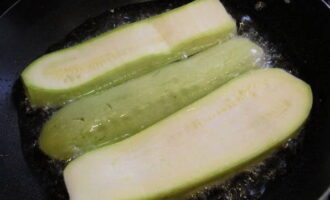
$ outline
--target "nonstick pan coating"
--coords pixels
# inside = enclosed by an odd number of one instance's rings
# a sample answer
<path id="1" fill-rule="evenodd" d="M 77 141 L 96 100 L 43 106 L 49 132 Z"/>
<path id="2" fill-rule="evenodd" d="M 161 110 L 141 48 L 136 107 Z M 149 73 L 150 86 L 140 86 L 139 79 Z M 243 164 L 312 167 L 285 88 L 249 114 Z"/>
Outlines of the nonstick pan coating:
<path id="1" fill-rule="evenodd" d="M 290 200 L 317 199 L 326 189 L 330 184 L 330 118 L 328 114 L 330 110 L 330 23 L 330 11 L 322 1 L 303 1 L 293 0 L 289 1 L 271 0 L 262 2 L 251 0 L 222 0 L 224 4 L 234 16 L 239 18 L 247 15 L 251 17 L 257 26 L 257 30 L 264 36 L 267 41 L 274 45 L 287 62 L 289 67 L 301 78 L 311 85 L 314 93 L 314 105 L 310 119 L 306 125 L 302 148 L 298 154 L 298 162 L 286 172 L 283 176 L 279 177 L 267 187 L 262 198 L 267 200 L 284 199 Z M 111 9 L 125 4 L 138 2 L 139 1 L 99 0 L 68 0 L 57 1 L 27 0 L 19 3 L 13 9 L 0 19 L 0 199 L 9 200 L 47 200 L 49 196 L 42 186 L 43 182 L 36 176 L 34 163 L 30 162 L 24 149 L 27 136 L 23 136 L 19 130 L 17 112 L 15 106 L 15 89 L 14 85 L 17 81 L 22 70 L 34 59 L 43 54 L 51 45 L 60 41 L 72 30 L 88 19 Z M 159 4 L 165 1 L 158 0 Z"/>

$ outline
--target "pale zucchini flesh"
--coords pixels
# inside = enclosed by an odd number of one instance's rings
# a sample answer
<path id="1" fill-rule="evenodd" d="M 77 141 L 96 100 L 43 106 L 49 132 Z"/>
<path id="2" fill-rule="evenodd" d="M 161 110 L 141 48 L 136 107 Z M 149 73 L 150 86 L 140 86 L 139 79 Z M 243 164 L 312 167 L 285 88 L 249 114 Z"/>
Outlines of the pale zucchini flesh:
<path id="1" fill-rule="evenodd" d="M 217 177 L 222 176 L 238 166 L 243 166 L 259 156 L 283 143 L 299 129 L 308 116 L 312 105 L 312 95 L 310 87 L 305 83 L 283 70 L 277 69 L 260 69 L 249 72 L 230 81 L 226 84 L 203 98 L 184 108 L 167 118 L 146 129 L 140 133 L 121 142 L 92 151 L 76 159 L 67 166 L 64 171 L 65 181 L 71 200 L 127 200 L 166 199 L 188 190 Z"/>
<path id="2" fill-rule="evenodd" d="M 227 12 L 218 0 L 198 0 L 191 3 L 168 12 L 141 21 L 126 25 L 101 35 L 95 38 L 69 48 L 51 53 L 41 57 L 33 62 L 26 68 L 22 74 L 22 78 L 26 88 L 27 94 L 32 105 L 37 106 L 60 106 L 66 103 L 103 89 L 111 87 L 146 73 L 164 65 L 174 61 L 202 50 L 217 42 L 226 40 L 236 32 L 236 27 L 235 22 Z"/>
<path id="3" fill-rule="evenodd" d="M 43 127 L 39 141 L 40 149 L 52 158 L 67 160 L 78 155 L 106 144 L 115 143 L 138 132 L 207 94 L 215 89 L 230 79 L 249 70 L 262 66 L 263 54 L 262 48 L 245 38 L 233 38 L 233 39 L 210 48 L 183 61 L 174 63 L 138 78 L 127 82 L 96 95 L 89 96 L 67 105 L 56 113 L 50 119 Z"/>

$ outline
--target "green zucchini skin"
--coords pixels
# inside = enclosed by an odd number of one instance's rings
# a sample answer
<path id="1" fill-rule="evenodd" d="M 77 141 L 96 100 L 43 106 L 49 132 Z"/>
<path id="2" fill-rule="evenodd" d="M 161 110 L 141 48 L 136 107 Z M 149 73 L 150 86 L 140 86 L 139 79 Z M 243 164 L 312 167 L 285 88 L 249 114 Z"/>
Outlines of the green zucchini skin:
<path id="1" fill-rule="evenodd" d="M 219 42 L 225 41 L 236 33 L 236 23 L 217 0 L 198 0 L 191 3 L 162 14 L 137 22 L 120 27 L 77 45 L 45 55 L 31 63 L 22 73 L 22 79 L 25 86 L 27 95 L 31 104 L 36 107 L 46 106 L 51 107 L 58 107 L 86 96 L 97 92 L 120 84 L 128 80 L 135 78 L 172 62 L 181 59 L 183 55 L 191 55 L 209 47 Z M 210 9 L 210 16 L 206 16 L 202 21 L 203 15 L 199 21 L 195 19 L 198 16 L 191 17 L 192 11 L 202 9 Z M 198 30 L 198 27 L 213 19 L 217 19 L 213 24 L 199 31 L 189 31 L 189 27 L 193 30 Z M 192 18 L 190 22 L 188 18 Z"/>
<path id="2" fill-rule="evenodd" d="M 114 143 L 132 135 L 138 132 L 171 114 L 181 108 L 204 96 L 235 76 L 262 65 L 263 55 L 262 49 L 252 42 L 244 38 L 235 38 L 222 44 L 210 48 L 185 60 L 174 63 L 150 73 L 95 95 L 83 98 L 66 106 L 53 115 L 51 119 L 44 125 L 39 140 L 39 144 L 42 151 L 53 158 L 66 160 L 82 153 L 104 145 Z"/>
<path id="3" fill-rule="evenodd" d="M 147 200 L 173 199 L 177 196 L 191 191 L 191 189 L 201 187 L 211 181 L 235 172 L 238 168 L 242 168 L 265 154 L 275 150 L 282 144 L 295 135 L 307 118 L 312 107 L 313 97 L 311 89 L 309 85 L 281 69 L 258 69 L 244 74 L 230 81 L 218 89 L 132 137 L 117 143 L 89 152 L 73 161 L 65 168 L 64 175 L 65 181 L 71 200 L 85 200 L 92 199 L 105 200 L 109 199 L 116 200 L 128 199 L 132 200 L 149 199 Z"/>

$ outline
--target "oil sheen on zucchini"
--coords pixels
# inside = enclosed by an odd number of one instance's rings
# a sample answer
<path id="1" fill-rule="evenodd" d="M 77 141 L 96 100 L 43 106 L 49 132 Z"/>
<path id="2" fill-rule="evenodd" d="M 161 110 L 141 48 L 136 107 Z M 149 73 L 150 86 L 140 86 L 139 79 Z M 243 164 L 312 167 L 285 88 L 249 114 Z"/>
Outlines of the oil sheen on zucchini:
<path id="1" fill-rule="evenodd" d="M 71 200 L 88 200 L 92 199 L 105 200 L 121 200 L 125 199 L 138 200 L 146 199 L 151 200 L 168 199 L 214 179 L 248 163 L 266 152 L 277 147 L 295 134 L 309 115 L 312 104 L 312 94 L 310 86 L 281 69 L 260 69 L 249 72 L 230 81 L 226 84 L 208 95 L 134 136 L 115 144 L 106 146 L 88 153 L 71 162 L 66 168 L 64 172 L 65 181 Z"/>
<path id="2" fill-rule="evenodd" d="M 40 148 L 52 158 L 63 159 L 69 159 L 73 156 L 96 148 L 106 144 L 114 143 L 136 133 L 158 121 L 207 94 L 215 89 L 228 80 L 242 73 L 254 68 L 259 67 L 262 63 L 263 57 L 263 53 L 262 49 L 252 42 L 244 38 L 235 38 L 222 44 L 219 44 L 182 61 L 171 64 L 155 71 L 102 92 L 98 94 L 86 97 L 67 105 L 52 116 L 52 117 L 43 127 L 39 141 Z"/>
<path id="3" fill-rule="evenodd" d="M 35 106 L 60 106 L 68 102 L 103 89 L 114 86 L 151 71 L 159 67 L 179 59 L 185 56 L 193 54 L 215 44 L 217 42 L 226 40 L 236 32 L 235 22 L 227 12 L 218 0 L 197 0 L 191 3 L 168 12 L 141 21 L 126 25 L 105 33 L 97 37 L 72 47 L 68 48 L 45 55 L 31 63 L 22 74 L 22 78 L 31 104 Z"/>

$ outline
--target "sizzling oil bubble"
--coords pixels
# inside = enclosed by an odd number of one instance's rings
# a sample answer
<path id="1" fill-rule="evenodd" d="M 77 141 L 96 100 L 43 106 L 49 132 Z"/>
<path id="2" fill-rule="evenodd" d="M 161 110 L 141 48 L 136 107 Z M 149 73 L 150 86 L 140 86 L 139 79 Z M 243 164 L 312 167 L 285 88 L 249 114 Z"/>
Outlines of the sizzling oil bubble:
<path id="1" fill-rule="evenodd" d="M 238 25 L 238 33 L 242 36 L 248 38 L 258 44 L 263 49 L 265 53 L 265 57 L 263 61 L 262 59 L 264 69 L 265 68 L 278 67 L 288 70 L 286 71 L 291 71 L 295 68 L 291 66 L 290 65 L 283 56 L 278 50 L 275 44 L 273 44 L 266 39 L 265 38 L 258 30 L 257 25 L 251 17 L 247 15 L 245 15 L 240 18 Z M 256 62 L 261 62 L 260 60 L 256 60 Z M 297 75 L 297 72 L 293 74 Z"/>
<path id="2" fill-rule="evenodd" d="M 181 56 L 181 59 L 187 59 L 188 57 L 189 56 L 185 53 L 184 52 Z"/>
<path id="3" fill-rule="evenodd" d="M 266 3 L 262 1 L 258 1 L 255 5 L 254 9 L 255 7 L 255 10 L 260 11 L 266 7 Z"/>

